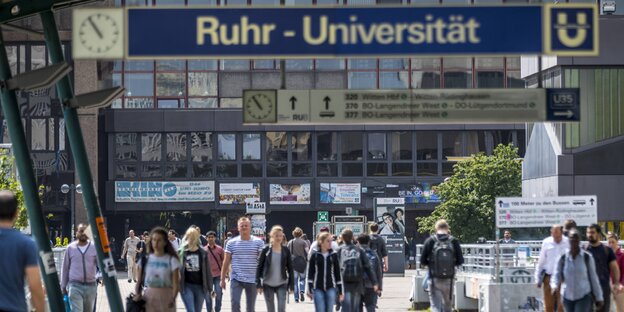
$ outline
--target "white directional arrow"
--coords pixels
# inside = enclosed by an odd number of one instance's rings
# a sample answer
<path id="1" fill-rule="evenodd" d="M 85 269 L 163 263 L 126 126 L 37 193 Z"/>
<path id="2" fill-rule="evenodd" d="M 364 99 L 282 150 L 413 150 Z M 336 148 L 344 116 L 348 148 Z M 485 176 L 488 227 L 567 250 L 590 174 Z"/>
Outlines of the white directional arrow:
<path id="1" fill-rule="evenodd" d="M 568 111 L 558 112 L 554 112 L 554 116 L 561 117 L 559 116 L 564 116 L 568 118 L 572 118 L 574 116 L 574 112 L 570 110 L 566 110 Z"/>

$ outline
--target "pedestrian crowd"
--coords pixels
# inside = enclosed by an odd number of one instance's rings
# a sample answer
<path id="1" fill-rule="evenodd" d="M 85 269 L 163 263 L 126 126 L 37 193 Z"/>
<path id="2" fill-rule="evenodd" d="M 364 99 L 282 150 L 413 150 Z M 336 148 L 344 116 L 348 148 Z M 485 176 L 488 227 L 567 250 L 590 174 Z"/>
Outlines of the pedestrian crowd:
<path id="1" fill-rule="evenodd" d="M 201 311 L 204 306 L 210 311 L 221 312 L 222 295 L 226 288 L 231 292 L 231 311 L 238 312 L 242 309 L 241 301 L 244 292 L 246 311 L 254 311 L 257 295 L 264 296 L 268 312 L 285 312 L 289 294 L 296 303 L 313 300 L 316 312 L 333 312 L 335 308 L 344 312 L 377 311 L 377 297 L 381 296 L 383 273 L 388 267 L 388 256 L 384 239 L 377 234 L 378 224 L 370 224 L 371 235 L 363 234 L 356 237 L 350 229 L 344 229 L 337 243 L 327 227 L 320 228 L 316 241 L 310 242 L 299 226 L 292 231 L 293 238 L 288 241 L 284 230 L 280 225 L 273 226 L 268 234 L 268 245 L 261 238 L 251 235 L 251 220 L 247 217 L 242 217 L 237 221 L 238 235 L 234 236 L 229 232 L 223 246 L 218 245 L 216 232 L 211 231 L 204 237 L 198 227 L 192 225 L 180 239 L 176 232 L 158 227 L 140 237 L 136 237 L 132 229 L 124 242 L 122 256 L 128 265 L 128 283 L 136 282 L 133 296 L 128 299 L 130 305 L 143 308 L 147 311 L 176 311 L 176 295 L 180 294 L 187 312 Z"/>
<path id="2" fill-rule="evenodd" d="M 269 243 L 251 234 L 251 220 L 242 216 L 237 223 L 238 237 L 229 232 L 221 247 L 215 231 L 210 231 L 204 236 L 198 226 L 189 227 L 181 239 L 174 230 L 157 227 L 139 237 L 131 229 L 123 244 L 122 256 L 127 264 L 129 283 L 136 282 L 134 292 L 127 300 L 127 308 L 150 312 L 176 311 L 176 297 L 180 294 L 187 312 L 203 311 L 204 303 L 208 311 L 221 312 L 222 296 L 229 282 L 232 312 L 241 312 L 241 294 L 245 293 L 247 312 L 254 312 L 257 295 L 264 296 L 268 312 L 285 312 L 289 293 L 297 303 L 312 299 L 316 312 L 331 312 L 340 310 L 344 312 L 376 311 L 378 298 L 382 295 L 384 272 L 388 272 L 388 253 L 384 238 L 378 235 L 379 225 L 372 223 L 369 228 L 371 234 L 361 234 L 356 237 L 350 229 L 344 229 L 339 237 L 332 235 L 327 227 L 321 227 L 314 241 L 310 242 L 299 226 L 292 231 L 293 238 L 287 242 L 284 229 L 278 225 L 272 227 L 268 235 Z M 585 236 L 587 243 L 581 243 L 581 234 L 573 220 L 568 220 L 562 225 L 556 224 L 551 227 L 549 236 L 543 240 L 535 273 L 537 287 L 543 289 L 543 303 L 545 312 L 586 312 L 590 311 L 609 312 L 613 303 L 615 311 L 624 312 L 624 253 L 619 246 L 619 237 L 610 231 L 604 235 L 598 223 L 587 226 Z M 18 212 L 18 201 L 11 191 L 0 191 L 0 250 L 13 250 L 0 259 L 0 311 L 26 311 L 25 288 L 30 289 L 32 310 L 44 311 L 44 296 L 34 241 L 13 228 Z M 431 312 L 451 312 L 453 308 L 453 287 L 457 269 L 464 261 L 459 240 L 451 235 L 449 223 L 440 219 L 435 225 L 435 232 L 425 240 L 420 259 L 421 266 L 428 269 L 422 286 L 429 292 Z M 86 225 L 80 224 L 76 227 L 75 240 L 66 248 L 60 277 L 61 289 L 73 311 L 94 311 L 98 280 L 97 256 L 94 245 L 88 238 Z M 507 229 L 498 244 L 508 245 L 516 243 Z M 608 244 L 601 243 L 605 236 Z"/>

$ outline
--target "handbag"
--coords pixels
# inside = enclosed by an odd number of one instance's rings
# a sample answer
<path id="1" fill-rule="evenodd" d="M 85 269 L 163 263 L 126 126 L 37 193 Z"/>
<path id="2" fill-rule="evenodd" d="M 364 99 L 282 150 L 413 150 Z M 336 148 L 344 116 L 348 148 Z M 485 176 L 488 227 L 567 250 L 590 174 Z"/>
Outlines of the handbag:
<path id="1" fill-rule="evenodd" d="M 144 299 L 142 299 L 138 301 L 134 301 L 134 294 L 130 293 L 126 299 L 126 312 L 145 312 L 146 308 L 145 307 L 146 303 Z"/>

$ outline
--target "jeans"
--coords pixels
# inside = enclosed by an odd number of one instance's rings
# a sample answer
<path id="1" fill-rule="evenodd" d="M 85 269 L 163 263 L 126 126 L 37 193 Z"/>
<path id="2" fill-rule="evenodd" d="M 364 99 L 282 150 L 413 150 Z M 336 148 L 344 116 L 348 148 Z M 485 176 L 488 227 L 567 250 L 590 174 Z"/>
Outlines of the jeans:
<path id="1" fill-rule="evenodd" d="M 219 312 L 221 311 L 222 303 L 222 298 L 223 294 L 222 290 L 220 286 L 220 277 L 213 277 L 213 290 L 215 293 L 215 301 L 214 310 L 215 312 Z M 210 296 L 210 300 L 206 299 L 207 309 L 209 312 L 212 311 L 213 305 L 212 299 Z"/>
<path id="2" fill-rule="evenodd" d="M 267 308 L 267 312 L 275 312 L 275 303 L 274 301 L 276 295 L 277 297 L 277 304 L 278 312 L 285 312 L 286 310 L 287 289 L 287 285 L 283 285 L 278 287 L 273 287 L 265 285 L 263 288 L 263 292 Z"/>
<path id="3" fill-rule="evenodd" d="M 331 288 L 326 290 L 318 289 L 313 289 L 314 298 L 315 312 L 333 312 L 334 305 L 336 301 L 337 294 L 337 290 L 335 288 Z"/>
<path id="4" fill-rule="evenodd" d="M 185 283 L 184 288 L 182 295 L 182 299 L 187 311 L 190 312 L 201 312 L 202 310 L 204 301 L 206 301 L 208 306 L 210 305 L 207 303 L 211 301 L 210 294 L 204 292 L 202 285 L 196 284 Z"/>
<path id="5" fill-rule="evenodd" d="M 294 297 L 296 302 L 298 302 L 300 298 L 300 293 L 305 293 L 305 273 L 301 273 L 294 271 Z"/>
<path id="6" fill-rule="evenodd" d="M 230 288 L 231 294 L 231 306 L 232 312 L 241 312 L 241 305 L 240 303 L 242 295 L 243 290 L 245 291 L 246 301 L 246 312 L 255 312 L 255 306 L 257 291 L 255 283 L 246 283 L 240 282 L 236 280 L 231 280 Z"/>
<path id="7" fill-rule="evenodd" d="M 96 295 L 97 295 L 97 283 L 89 283 L 85 284 L 81 283 L 70 282 L 68 286 L 68 293 L 71 304 L 71 310 L 78 312 L 92 312 L 94 308 Z"/>
<path id="8" fill-rule="evenodd" d="M 593 302 L 591 294 L 587 295 L 581 299 L 573 301 L 568 300 L 564 298 L 563 300 L 563 304 L 565 312 L 583 312 L 592 311 L 592 308 Z"/>
<path id="9" fill-rule="evenodd" d="M 453 279 L 448 279 L 432 278 L 430 281 L 430 290 L 429 295 L 431 308 L 431 312 L 452 312 L 452 288 L 454 281 Z"/>
<path id="10" fill-rule="evenodd" d="M 353 291 L 345 291 L 344 298 L 344 299 L 342 303 L 341 311 L 346 312 L 359 312 L 359 309 L 361 305 L 361 293 Z"/>
<path id="11" fill-rule="evenodd" d="M 373 288 L 366 288 L 364 294 L 362 298 L 362 302 L 367 312 L 375 312 L 376 310 L 376 306 L 378 298 L 378 296 L 376 292 L 375 292 Z M 364 311 L 361 307 L 359 311 Z"/>

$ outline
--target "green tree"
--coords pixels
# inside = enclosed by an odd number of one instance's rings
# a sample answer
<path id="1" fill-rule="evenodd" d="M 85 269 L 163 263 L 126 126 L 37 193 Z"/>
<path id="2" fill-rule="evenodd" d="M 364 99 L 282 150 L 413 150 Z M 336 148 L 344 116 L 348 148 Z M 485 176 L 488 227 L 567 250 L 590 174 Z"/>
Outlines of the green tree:
<path id="1" fill-rule="evenodd" d="M 25 209 L 23 194 L 18 180 L 16 179 L 14 167 L 14 163 L 13 159 L 5 155 L 0 157 L 0 190 L 10 190 L 14 192 L 16 196 L 18 201 L 19 209 L 18 217 L 16 222 L 15 227 L 19 229 L 22 229 L 28 226 L 28 218 L 26 208 Z"/>
<path id="2" fill-rule="evenodd" d="M 521 195 L 521 184 L 522 170 L 517 148 L 512 145 L 498 145 L 490 157 L 480 153 L 459 162 L 455 165 L 453 175 L 436 188 L 442 200 L 430 216 L 416 218 L 421 233 L 429 233 L 433 232 L 436 220 L 446 219 L 451 228 L 452 235 L 467 243 L 474 243 L 479 237 L 494 238 L 495 224 L 494 202 L 496 197 L 512 197 Z"/>

